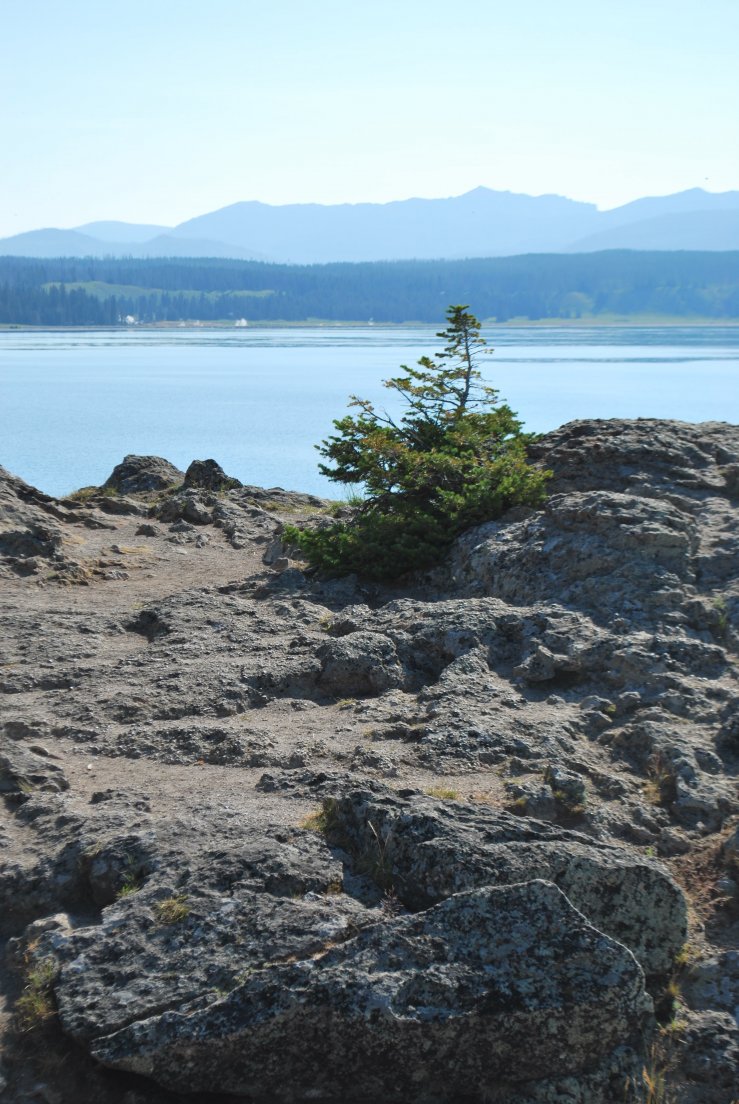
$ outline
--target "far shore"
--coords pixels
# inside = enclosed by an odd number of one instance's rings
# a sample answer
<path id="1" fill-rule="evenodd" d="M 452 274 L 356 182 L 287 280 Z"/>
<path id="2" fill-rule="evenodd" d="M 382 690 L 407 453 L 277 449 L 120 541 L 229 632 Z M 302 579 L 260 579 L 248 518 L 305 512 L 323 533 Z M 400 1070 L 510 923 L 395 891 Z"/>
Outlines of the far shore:
<path id="1" fill-rule="evenodd" d="M 98 326 L 94 325 L 70 326 L 29 325 L 8 323 L 0 323 L 0 333 L 17 332 L 108 332 L 200 330 L 232 331 L 296 329 L 426 329 L 434 331 L 444 322 L 409 321 L 405 322 L 343 321 L 314 319 L 300 321 L 278 320 L 257 320 L 248 322 L 248 326 L 237 326 L 233 321 L 201 321 L 141 323 Z M 629 317 L 601 315 L 596 317 L 585 317 L 568 319 L 552 318 L 532 320 L 525 318 L 511 319 L 501 322 L 491 319 L 481 320 L 484 328 L 508 329 L 585 329 L 606 328 L 635 329 L 647 327 L 678 328 L 739 328 L 739 318 L 718 318 L 659 316 L 646 315 Z"/>

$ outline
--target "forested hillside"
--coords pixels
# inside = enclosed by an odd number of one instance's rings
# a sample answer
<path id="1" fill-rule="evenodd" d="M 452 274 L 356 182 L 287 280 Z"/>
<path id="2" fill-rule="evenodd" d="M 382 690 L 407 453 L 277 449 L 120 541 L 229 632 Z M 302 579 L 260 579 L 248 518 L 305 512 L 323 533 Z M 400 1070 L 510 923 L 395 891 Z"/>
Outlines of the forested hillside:
<path id="1" fill-rule="evenodd" d="M 656 315 L 683 318 L 739 319 L 739 252 L 655 252 L 609 251 L 576 255 L 549 254 L 454 261 L 408 261 L 295 266 L 223 259 L 36 259 L 0 256 L 0 325 L 117 325 L 130 316 L 140 323 L 191 321 L 296 321 L 311 320 L 439 323 L 449 302 L 472 303 L 479 317 L 499 321 Z"/>

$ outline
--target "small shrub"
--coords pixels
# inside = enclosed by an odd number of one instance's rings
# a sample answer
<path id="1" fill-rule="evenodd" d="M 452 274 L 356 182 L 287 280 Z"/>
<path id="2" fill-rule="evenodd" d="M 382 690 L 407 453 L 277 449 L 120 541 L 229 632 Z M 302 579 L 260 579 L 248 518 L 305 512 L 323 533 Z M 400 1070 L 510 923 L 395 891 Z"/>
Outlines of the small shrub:
<path id="1" fill-rule="evenodd" d="M 729 622 L 728 611 L 725 598 L 719 596 L 713 600 L 712 605 L 717 614 L 716 631 L 717 635 L 723 640 L 728 634 Z"/>
<path id="2" fill-rule="evenodd" d="M 506 805 L 507 811 L 520 816 L 527 815 L 529 799 L 524 793 L 514 799 Z"/>
<path id="3" fill-rule="evenodd" d="M 573 801 L 572 796 L 566 791 L 559 789 L 554 789 L 553 794 L 554 800 L 563 812 L 573 817 L 580 817 L 585 815 L 587 805 L 583 802 Z"/>
<path id="4" fill-rule="evenodd" d="M 297 546 L 313 567 L 328 575 L 358 574 L 379 581 L 396 579 L 410 571 L 437 565 L 461 531 L 496 517 L 513 505 L 535 506 L 542 502 L 549 473 L 527 464 L 527 446 L 532 437 L 521 432 L 522 424 L 507 405 L 499 403 L 498 392 L 482 384 L 475 358 L 484 345 L 478 320 L 463 306 L 451 306 L 447 312 L 448 328 L 437 335 L 447 342 L 435 359 L 422 357 L 417 368 L 401 367 L 407 375 L 385 381 L 385 386 L 401 394 L 407 409 L 398 421 L 375 410 L 371 402 L 353 396 L 350 404 L 361 411 L 333 422 L 338 432 L 320 445 L 318 451 L 335 465 L 319 465 L 322 474 L 337 482 L 365 487 L 366 497 L 356 503 L 353 517 L 319 528 L 285 527 L 283 541 Z"/>
<path id="5" fill-rule="evenodd" d="M 390 919 L 394 918 L 405 912 L 405 908 L 397 895 L 393 889 L 389 889 L 384 893 L 381 905 L 383 913 Z"/>

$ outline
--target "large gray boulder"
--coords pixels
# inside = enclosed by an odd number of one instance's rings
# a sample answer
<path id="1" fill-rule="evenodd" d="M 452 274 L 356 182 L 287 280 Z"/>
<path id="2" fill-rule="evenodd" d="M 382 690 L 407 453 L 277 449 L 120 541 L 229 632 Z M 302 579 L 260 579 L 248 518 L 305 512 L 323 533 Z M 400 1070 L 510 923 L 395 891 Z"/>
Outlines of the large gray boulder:
<path id="1" fill-rule="evenodd" d="M 170 1089 L 191 1092 L 230 1092 L 273 1101 L 432 1101 L 482 1097 L 504 1088 L 587 1071 L 642 1032 L 651 1012 L 640 968 L 627 949 L 594 929 L 555 886 L 541 881 L 522 885 L 480 889 L 456 895 L 424 913 L 402 917 L 374 926 L 339 946 L 331 945 L 294 963 L 272 962 L 252 974 L 228 996 L 202 1008 L 176 1010 L 142 1019 L 92 1043 L 92 1054 L 106 1066 L 147 1075 Z M 626 1054 L 621 1069 L 622 1085 L 631 1068 Z M 608 1099 L 593 1093 L 591 1101 Z"/>
<path id="2" fill-rule="evenodd" d="M 161 490 L 176 484 L 181 484 L 185 475 L 167 460 L 157 456 L 142 456 L 129 454 L 115 468 L 103 485 L 122 494 L 128 494 Z"/>
<path id="3" fill-rule="evenodd" d="M 317 685 L 322 692 L 339 697 L 373 695 L 404 684 L 406 677 L 404 669 L 400 662 L 393 641 L 378 633 L 361 631 L 328 642 L 317 651 L 322 663 L 322 669 Z"/>
<path id="4" fill-rule="evenodd" d="M 228 476 L 221 466 L 213 459 L 193 460 L 185 472 L 184 485 L 188 488 L 198 488 L 215 492 L 242 487 L 240 481 L 233 477 Z"/>

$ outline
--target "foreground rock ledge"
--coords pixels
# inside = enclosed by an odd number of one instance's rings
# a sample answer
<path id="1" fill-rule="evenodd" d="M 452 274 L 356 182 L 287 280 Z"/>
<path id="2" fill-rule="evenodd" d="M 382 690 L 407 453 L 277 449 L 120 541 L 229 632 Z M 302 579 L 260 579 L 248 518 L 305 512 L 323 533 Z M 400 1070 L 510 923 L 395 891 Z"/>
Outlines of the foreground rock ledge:
<path id="1" fill-rule="evenodd" d="M 457 1097 L 497 1090 L 509 1079 L 524 1082 L 581 1073 L 642 1032 L 651 1010 L 639 966 L 628 950 L 591 927 L 553 884 L 537 881 L 526 884 L 482 889 L 456 895 L 425 912 L 378 925 L 310 960 L 258 970 L 227 998 L 194 1013 L 171 1012 L 139 1022 L 92 1044 L 93 1056 L 112 1068 L 140 1073 L 178 1090 L 242 1093 L 276 1100 L 389 1101 L 451 1099 L 450 1086 Z"/>
<path id="2" fill-rule="evenodd" d="M 737 774 L 739 763 L 739 426 L 649 421 L 573 422 L 536 443 L 537 459 L 555 472 L 544 508 L 515 512 L 461 536 L 444 567 L 392 588 L 314 577 L 292 561 L 280 537 L 284 523 L 325 524 L 330 504 L 302 494 L 240 485 L 211 460 L 195 462 L 183 473 L 157 458 L 128 458 L 110 483 L 57 502 L 0 469 L 0 694 L 0 923 L 16 978 L 0 978 L 0 1033 L 32 977 L 46 979 L 57 1013 L 47 1030 L 0 1040 L 0 1085 L 11 1104 L 185 1104 L 234 1096 L 244 1104 L 310 1100 L 427 1104 L 643 1104 L 653 1040 L 664 1049 L 674 1104 L 729 1104 L 739 1082 Z M 663 1026 L 654 1035 L 639 968 Z"/>

